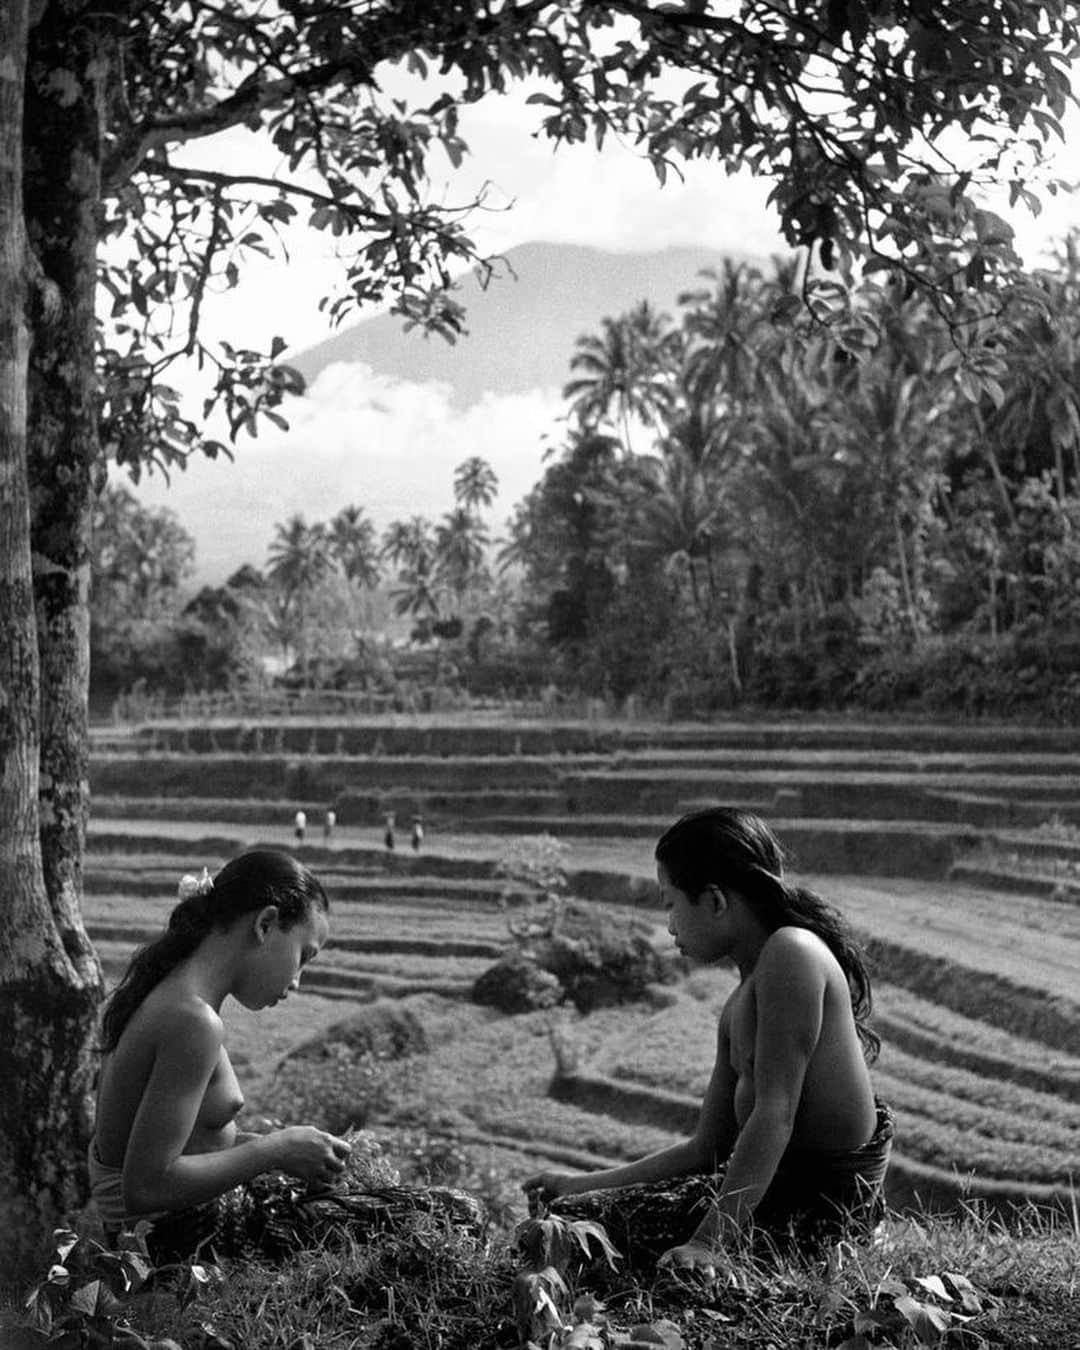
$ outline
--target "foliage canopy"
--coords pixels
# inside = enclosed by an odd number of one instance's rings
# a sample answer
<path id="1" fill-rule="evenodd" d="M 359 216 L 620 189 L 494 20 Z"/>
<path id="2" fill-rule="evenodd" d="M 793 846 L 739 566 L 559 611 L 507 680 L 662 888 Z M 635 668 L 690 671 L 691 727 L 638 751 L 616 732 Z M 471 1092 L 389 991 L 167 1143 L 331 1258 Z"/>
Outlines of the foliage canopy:
<path id="1" fill-rule="evenodd" d="M 405 320 L 455 338 L 465 320 L 449 277 L 455 265 L 480 261 L 468 232 L 469 202 L 436 201 L 427 182 L 433 165 L 459 167 L 468 149 L 458 128 L 462 107 L 518 84 L 530 90 L 539 132 L 558 144 L 621 137 L 651 162 L 661 182 L 690 158 L 770 176 L 785 239 L 808 252 L 803 294 L 821 321 L 850 321 L 846 290 L 856 258 L 930 294 L 961 327 L 985 309 L 979 290 L 1006 287 L 1016 264 L 1010 227 L 979 198 L 994 183 L 1037 211 L 1038 160 L 1061 132 L 1078 32 L 1075 4 L 1021 0 L 802 0 L 686 3 L 450 0 L 366 0 L 356 5 L 303 0 L 221 6 L 199 0 L 126 6 L 114 3 L 83 12 L 108 58 L 94 67 L 105 93 L 104 233 L 116 243 L 105 251 L 101 280 L 114 305 L 101 342 L 105 372 L 104 437 L 108 454 L 135 470 L 148 456 L 168 465 L 200 443 L 200 430 L 163 378 L 176 355 L 194 356 L 218 374 L 205 410 L 222 401 L 234 436 L 276 410 L 292 378 L 274 363 L 286 344 L 276 337 L 266 353 L 208 346 L 198 331 L 207 292 L 236 284 L 246 258 L 280 249 L 292 223 L 333 234 L 343 260 L 340 289 L 322 302 L 336 323 L 360 307 L 392 298 Z M 205 150 L 217 132 L 238 127 L 267 132 L 283 163 L 276 173 L 224 172 Z M 54 82 L 68 73 L 32 68 L 32 78 Z"/>

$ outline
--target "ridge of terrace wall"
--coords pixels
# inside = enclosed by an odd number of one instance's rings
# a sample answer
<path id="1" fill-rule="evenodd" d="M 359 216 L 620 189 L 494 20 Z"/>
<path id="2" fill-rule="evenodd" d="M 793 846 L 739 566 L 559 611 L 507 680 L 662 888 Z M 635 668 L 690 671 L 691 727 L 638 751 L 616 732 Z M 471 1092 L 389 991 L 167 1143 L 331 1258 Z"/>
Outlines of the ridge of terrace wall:
<path id="1" fill-rule="evenodd" d="M 340 825 L 375 823 L 387 810 L 424 813 L 426 822 L 495 833 L 560 832 L 573 835 L 626 837 L 654 832 L 658 821 L 708 801 L 741 801 L 783 823 L 802 867 L 946 876 L 952 864 L 978 846 L 987 831 L 1038 824 L 1052 817 L 1080 822 L 1080 729 L 800 722 L 659 727 L 594 723 L 422 725 L 370 720 L 365 723 L 147 724 L 124 739 L 110 732 L 91 756 L 91 787 L 100 812 L 169 818 L 171 800 L 182 818 L 197 818 L 201 800 L 222 818 L 257 822 L 261 803 L 271 812 L 335 809 Z M 922 828 L 924 824 L 954 827 L 951 835 Z"/>
<path id="2" fill-rule="evenodd" d="M 246 823 L 284 839 L 298 804 L 313 812 L 337 802 L 340 823 L 370 823 L 378 810 L 437 801 L 425 819 L 431 832 L 423 856 L 384 853 L 373 835 L 370 847 L 352 849 L 345 834 L 329 849 L 305 842 L 304 858 L 320 869 L 377 869 L 388 878 L 482 879 L 493 894 L 498 885 L 493 859 L 440 855 L 435 848 L 441 816 L 468 831 L 593 835 L 644 857 L 648 850 L 637 841 L 667 815 L 709 798 L 756 803 L 777 827 L 797 872 L 945 879 L 963 859 L 995 845 L 1052 861 L 1066 854 L 1080 862 L 1080 845 L 1065 832 L 1009 831 L 1014 824 L 1080 819 L 1080 731 L 1039 728 L 925 728 L 742 724 L 717 728 L 541 728 L 356 728 L 288 727 L 283 754 L 229 749 L 222 728 L 177 730 L 176 751 L 160 741 L 137 736 L 140 748 L 122 752 L 120 739 L 93 755 L 92 782 L 98 808 L 91 827 L 91 855 L 149 853 L 212 860 L 255 842 L 188 825 L 184 840 L 144 820 L 132 834 L 104 819 L 100 804 L 119 789 L 158 820 L 217 819 L 212 811 L 233 795 Z M 884 978 L 940 1007 L 943 1028 L 950 1010 L 1065 1053 L 1080 1045 L 1080 1003 L 1036 986 L 1030 962 L 1011 980 L 978 955 L 937 956 L 885 922 L 888 938 L 875 934 L 868 919 L 862 933 Z M 1034 1164 L 1030 1182 L 993 1175 L 995 1160 L 977 1181 L 904 1155 L 901 1147 L 892 1185 L 894 1204 L 909 1198 L 980 1196 L 990 1202 L 1060 1198 L 1060 1189 L 1044 1185 Z M 602 867 L 570 868 L 571 891 L 610 903 L 653 905 L 653 879 Z M 670 1116 L 671 1102 L 650 1103 L 651 1087 L 612 1079 L 630 1109 Z M 1030 1087 L 1075 1102 L 1075 1081 L 1055 1087 L 1045 1052 L 1033 1058 Z M 985 1077 L 988 1101 L 1000 1083 L 992 1053 L 959 1065 Z M 368 997 L 416 989 L 418 983 L 368 976 Z M 1070 888 L 1030 879 L 1028 891 L 1067 905 Z M 343 998 L 360 989 L 361 976 L 344 969 L 327 974 Z M 948 1049 L 924 1037 L 927 1074 L 948 1063 Z M 583 784 L 600 795 L 590 815 L 571 794 Z M 879 749 L 882 769 L 871 774 L 857 759 Z M 238 727 L 236 746 L 254 746 L 254 731 Z M 1018 1118 L 1021 1128 L 1038 1126 L 1033 1105 Z M 443 991 L 464 997 L 466 984 L 440 981 Z M 602 1100 L 594 1083 L 578 1105 Z M 1064 930 L 1044 915 L 1048 936 Z M 732 766 L 739 746 L 749 767 Z M 695 779 L 693 761 L 710 766 Z M 971 1157 L 982 1156 L 973 1133 Z"/>
<path id="3" fill-rule="evenodd" d="M 123 736 L 107 725 L 92 730 L 94 742 L 146 751 L 337 754 L 362 755 L 497 755 L 501 756 L 648 751 L 663 747 L 673 750 L 840 749 L 893 750 L 924 753 L 965 752 L 1080 753 L 1080 728 L 1037 725 L 829 720 L 806 719 L 730 720 L 705 724 L 650 724 L 603 721 L 472 720 L 457 724 L 434 719 L 330 718 L 314 720 L 274 719 L 264 721 L 148 722 L 129 728 Z"/>
<path id="4" fill-rule="evenodd" d="M 1069 1209 L 1075 1198 L 1070 1188 L 1016 1179 L 994 1178 L 966 1173 L 958 1169 L 947 1170 L 904 1155 L 902 1149 L 893 1150 L 886 1182 L 886 1197 L 896 1210 L 917 1203 L 919 1207 L 952 1209 L 961 1200 L 980 1200 L 997 1207 L 1033 1203 Z M 556 1075 L 549 1090 L 552 1098 L 594 1113 L 661 1127 L 680 1133 L 691 1133 L 696 1126 L 701 1101 L 688 1095 L 637 1085 L 586 1068 Z"/>
<path id="5" fill-rule="evenodd" d="M 869 935 L 875 963 L 894 985 L 1013 1033 L 1068 1050 L 1080 1043 L 1080 1005 L 987 970 Z M 336 881 L 337 912 L 344 922 L 352 900 L 378 900 L 378 906 L 393 905 L 395 889 L 429 897 L 432 916 L 458 909 L 457 889 L 479 886 L 487 914 L 497 913 L 500 887 L 492 858 L 387 854 L 376 848 L 323 847 L 317 844 L 304 845 L 304 858 Z M 165 909 L 178 872 L 177 853 L 211 861 L 254 841 L 214 835 L 179 840 L 171 834 L 132 836 L 92 829 L 88 892 L 121 888 L 125 852 L 131 893 L 142 897 L 159 891 Z M 973 1180 L 964 1171 L 935 1166 L 906 1156 L 901 1146 L 890 1187 L 890 1199 L 899 1207 L 913 1199 L 945 1206 L 963 1197 L 978 1197 L 992 1204 L 1020 1201 L 1060 1202 L 1063 1191 L 1032 1176 L 1031 1180 L 986 1172 Z M 640 1082 L 611 1079 L 587 1066 L 577 1076 L 577 1086 L 556 1083 L 552 1097 L 564 1101 L 573 1088 L 574 1107 L 678 1129 L 696 1114 L 697 1100 Z M 469 980 L 432 970 L 430 976 L 408 975 L 406 962 L 396 977 L 389 968 L 380 974 L 349 965 L 349 952 L 372 944 L 345 941 L 337 958 L 332 953 L 318 992 L 356 1002 L 432 989 L 449 997 L 468 997 Z M 652 905 L 655 887 L 650 879 L 597 868 L 571 870 L 570 889 L 593 898 Z M 1044 1079 L 1030 1085 L 1034 1093 L 1053 1091 L 1065 1102 L 1075 1101 L 1074 1091 L 1059 1092 L 1051 1061 L 1041 1054 Z M 121 923 L 101 917 L 97 940 L 131 938 Z M 922 1149 L 936 1147 L 914 1137 L 939 1128 L 917 1114 L 910 1120 L 912 1138 Z M 994 1101 L 1000 1084 L 991 1055 L 985 1063 L 987 1101 Z M 934 1053 L 927 1068 L 944 1093 L 948 1089 Z M 903 1058 L 887 1080 L 903 1082 Z M 413 943 L 422 958 L 431 943 Z M 1039 1122 L 1033 1115 L 1030 1122 L 1033 1134 Z M 1008 1104 L 1002 1096 L 998 1116 Z M 1018 1123 L 1026 1130 L 1028 1114 Z"/>

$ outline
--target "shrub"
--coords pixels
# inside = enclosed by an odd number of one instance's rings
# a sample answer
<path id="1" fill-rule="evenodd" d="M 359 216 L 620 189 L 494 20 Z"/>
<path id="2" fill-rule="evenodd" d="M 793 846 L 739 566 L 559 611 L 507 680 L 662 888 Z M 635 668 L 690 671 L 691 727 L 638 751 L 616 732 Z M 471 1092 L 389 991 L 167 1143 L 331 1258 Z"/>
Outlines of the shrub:
<path id="1" fill-rule="evenodd" d="M 493 1007 L 507 1014 L 523 1013 L 553 1007 L 565 998 L 565 990 L 557 977 L 520 952 L 515 951 L 506 954 L 479 976 L 472 987 L 472 1000 L 480 1005 Z"/>
<path id="2" fill-rule="evenodd" d="M 648 997 L 654 984 L 670 982 L 687 969 L 681 958 L 659 953 L 652 943 L 652 926 L 636 918 L 613 914 L 601 906 L 551 895 L 544 904 L 533 908 L 527 921 L 516 920 L 510 928 L 516 946 L 478 979 L 473 999 L 503 1007 L 506 1012 L 552 1006 L 558 988 L 582 1013 Z"/>
<path id="3" fill-rule="evenodd" d="M 366 1007 L 289 1053 L 278 1065 L 271 1080 L 261 1094 L 260 1106 L 266 1112 L 285 1121 L 303 1121 L 337 1133 L 364 1125 L 379 1113 L 385 1102 L 384 1065 L 427 1051 L 427 1040 L 422 1026 L 412 1011 L 391 1002 L 377 1002 Z"/>
<path id="4" fill-rule="evenodd" d="M 420 1021 L 411 1010 L 395 1002 L 384 1000 L 366 1006 L 349 1017 L 333 1025 L 318 1036 L 302 1043 L 290 1052 L 288 1059 L 315 1061 L 332 1057 L 334 1046 L 343 1046 L 355 1055 L 367 1055 L 380 1060 L 391 1060 L 425 1052 L 428 1048 L 426 1034 Z"/>
<path id="5" fill-rule="evenodd" d="M 679 958 L 659 953 L 653 945 L 651 925 L 635 918 L 616 915 L 599 906 L 573 900 L 559 907 L 549 935 L 532 940 L 527 949 L 539 966 L 556 976 L 579 1011 L 585 1012 L 645 998 L 653 984 L 671 982 L 682 968 Z"/>
<path id="6" fill-rule="evenodd" d="M 963 716 L 1046 716 L 1061 722 L 1075 721 L 1080 714 L 1080 675 L 1076 672 L 1080 654 L 1080 638 L 1075 631 L 1063 631 L 1032 622 L 997 638 L 968 632 L 930 639 L 913 648 L 889 648 L 864 663 L 851 689 L 852 700 L 860 706 L 876 711 L 911 710 L 935 714 L 959 714 Z"/>

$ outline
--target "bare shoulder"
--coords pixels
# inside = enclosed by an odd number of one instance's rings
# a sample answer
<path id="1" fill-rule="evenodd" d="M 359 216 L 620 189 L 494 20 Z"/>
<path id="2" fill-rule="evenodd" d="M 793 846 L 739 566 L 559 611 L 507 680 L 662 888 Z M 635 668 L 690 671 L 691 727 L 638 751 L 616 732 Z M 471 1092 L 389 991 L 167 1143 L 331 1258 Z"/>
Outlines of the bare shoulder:
<path id="1" fill-rule="evenodd" d="M 789 924 L 778 929 L 769 936 L 761 950 L 755 974 L 770 980 L 789 978 L 797 974 L 804 978 L 809 975 L 827 977 L 835 964 L 835 958 L 824 941 L 809 930 Z"/>
<path id="2" fill-rule="evenodd" d="M 205 1000 L 179 988 L 160 986 L 148 996 L 141 1009 L 139 1032 L 159 1048 L 196 1059 L 218 1055 L 224 1041 L 224 1027 L 221 1017 Z"/>

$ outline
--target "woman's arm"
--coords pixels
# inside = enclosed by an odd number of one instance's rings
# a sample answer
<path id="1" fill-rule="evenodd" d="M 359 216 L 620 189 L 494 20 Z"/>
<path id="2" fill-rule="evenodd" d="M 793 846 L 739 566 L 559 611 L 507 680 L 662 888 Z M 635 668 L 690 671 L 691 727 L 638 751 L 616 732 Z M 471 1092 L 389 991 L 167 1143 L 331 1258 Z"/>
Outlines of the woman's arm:
<path id="1" fill-rule="evenodd" d="M 522 1186 L 527 1191 L 537 1191 L 544 1200 L 594 1189 L 660 1181 L 696 1171 L 711 1170 L 726 1157 L 736 1134 L 734 1107 L 734 1076 L 731 1069 L 728 1031 L 728 1011 L 726 1006 L 720 1020 L 716 1058 L 694 1133 L 690 1138 L 624 1165 L 582 1174 L 543 1172 L 527 1179 Z"/>
<path id="2" fill-rule="evenodd" d="M 122 1190 L 125 1207 L 133 1214 L 180 1209 L 210 1200 L 266 1171 L 279 1168 L 308 1181 L 328 1180 L 341 1168 L 350 1148 L 345 1142 L 312 1127 L 296 1127 L 249 1139 L 232 1147 L 204 1154 L 184 1155 L 223 1045 L 222 1022 L 211 1009 L 194 1006 L 174 1011 L 159 1025 L 154 1063 L 129 1134 L 123 1166 Z"/>

